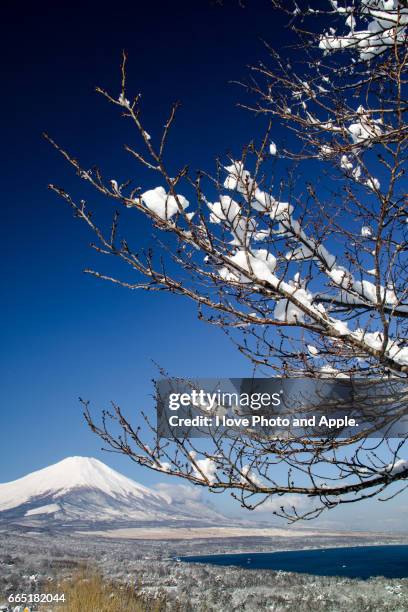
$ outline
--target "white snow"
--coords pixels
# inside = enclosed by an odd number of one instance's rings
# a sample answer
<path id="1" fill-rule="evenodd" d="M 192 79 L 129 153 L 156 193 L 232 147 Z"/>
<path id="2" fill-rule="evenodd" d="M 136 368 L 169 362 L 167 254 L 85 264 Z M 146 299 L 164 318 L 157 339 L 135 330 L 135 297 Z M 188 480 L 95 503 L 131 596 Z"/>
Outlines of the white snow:
<path id="1" fill-rule="evenodd" d="M 112 179 L 109 181 L 113 191 L 117 193 L 119 193 L 118 184 L 116 180 Z"/>
<path id="2" fill-rule="evenodd" d="M 227 221 L 231 224 L 237 223 L 240 216 L 241 210 L 240 205 L 236 202 L 229 196 L 220 196 L 220 201 L 213 203 L 209 203 L 207 204 L 210 211 L 210 222 L 215 223 L 219 223 L 222 221 Z"/>
<path id="3" fill-rule="evenodd" d="M 61 507 L 57 504 L 53 503 L 54 504 L 49 504 L 36 508 L 29 510 L 25 513 L 25 516 L 32 516 L 42 514 L 52 514 L 59 511 Z"/>
<path id="4" fill-rule="evenodd" d="M 320 38 L 319 47 L 326 52 L 344 49 L 356 50 L 359 54 L 361 60 L 370 60 L 395 45 L 406 45 L 406 26 L 408 22 L 408 8 L 397 0 L 360 0 L 356 7 L 346 8 L 337 6 L 332 2 L 333 6 L 338 13 L 346 16 L 345 25 L 350 29 L 346 35 L 340 35 L 332 28 Z M 360 18 L 366 22 L 366 29 L 356 30 L 356 19 L 352 12 L 358 10 Z"/>
<path id="5" fill-rule="evenodd" d="M 286 202 L 279 202 L 268 193 L 263 191 L 258 187 L 248 171 L 244 169 L 242 162 L 235 161 L 231 166 L 226 166 L 225 169 L 229 173 L 224 183 L 225 188 L 231 190 L 235 190 L 244 195 L 247 202 L 250 198 L 250 204 L 253 210 L 265 213 L 269 213 L 272 220 L 278 220 L 286 217 L 292 213 L 293 207 Z M 209 219 L 213 222 L 219 222 L 224 219 L 232 222 L 231 215 L 225 216 L 225 211 L 232 199 L 227 196 L 221 196 L 219 203 L 207 204 L 215 217 Z M 235 210 L 232 211 L 233 219 L 237 218 L 241 213 L 241 207 L 235 202 Z M 218 214 L 220 208 L 222 214 Z"/>
<path id="6" fill-rule="evenodd" d="M 123 92 L 119 95 L 118 100 L 118 102 L 123 106 L 127 108 L 131 107 L 130 106 L 130 103 L 128 99 L 125 97 Z"/>
<path id="7" fill-rule="evenodd" d="M 305 314 L 303 310 L 288 300 L 284 299 L 280 299 L 276 304 L 274 311 L 274 316 L 276 320 L 291 323 L 304 322 L 305 318 Z M 293 297 L 301 303 L 308 307 L 310 309 L 312 309 L 311 301 L 314 296 L 304 288 L 298 286 L 292 293 Z"/>
<path id="8" fill-rule="evenodd" d="M 322 157 L 327 158 L 331 158 L 334 153 L 334 151 L 332 147 L 326 144 L 327 145 L 322 145 L 320 148 L 320 150 Z"/>
<path id="9" fill-rule="evenodd" d="M 350 30 L 354 30 L 355 24 L 356 26 L 356 21 L 353 15 L 349 15 L 349 16 L 346 20 L 346 25 L 350 27 Z"/>
<path id="10" fill-rule="evenodd" d="M 230 166 L 226 166 L 225 169 L 228 173 L 228 175 L 224 183 L 224 188 L 231 190 L 236 190 L 240 193 L 244 194 L 253 189 L 254 183 L 248 171 L 244 169 L 243 163 L 239 161 L 234 161 Z"/>
<path id="11" fill-rule="evenodd" d="M 14 481 L 0 484 L 0 511 L 16 507 L 27 502 L 31 499 L 53 493 L 55 499 L 74 489 L 83 488 L 93 488 L 103 492 L 110 496 L 115 497 L 130 495 L 141 498 L 145 495 L 156 495 L 159 501 L 160 496 L 149 489 L 120 474 L 95 458 L 81 457 L 69 457 L 53 465 L 30 474 Z"/>
<path id="12" fill-rule="evenodd" d="M 361 281 L 356 281 L 351 273 L 341 266 L 334 266 L 325 272 L 333 281 L 337 285 L 342 289 L 340 296 L 341 301 L 348 304 L 357 304 L 366 301 L 377 304 L 377 289 L 375 284 L 365 279 Z M 387 304 L 397 304 L 397 298 L 392 288 L 385 288 L 381 285 L 379 289 L 381 302 L 383 301 Z M 364 227 L 361 231 L 362 235 L 368 237 L 369 228 Z"/>
<path id="13" fill-rule="evenodd" d="M 207 457 L 203 459 L 196 459 L 197 453 L 194 451 L 190 451 L 190 456 L 194 462 L 194 464 L 192 463 L 193 472 L 196 477 L 202 481 L 203 477 L 207 479 L 210 484 L 214 483 L 216 479 L 216 475 L 217 465 L 212 457 Z"/>
<path id="14" fill-rule="evenodd" d="M 357 118 L 355 122 L 350 124 L 348 128 L 352 141 L 356 144 L 369 141 L 376 138 L 382 134 L 381 120 L 377 119 L 373 119 L 370 113 L 360 105 L 357 111 Z"/>
<path id="15" fill-rule="evenodd" d="M 162 219 L 166 221 L 180 211 L 179 204 L 182 209 L 187 208 L 189 204 L 188 200 L 183 196 L 178 194 L 177 198 L 171 194 L 167 194 L 165 190 L 162 186 L 160 186 L 142 193 L 141 198 L 146 207 Z"/>
<path id="16" fill-rule="evenodd" d="M 332 320 L 332 323 L 335 330 L 341 335 L 346 335 L 350 334 L 350 331 L 346 322 L 339 320 Z"/>
<path id="17" fill-rule="evenodd" d="M 244 465 L 240 470 L 240 471 L 242 475 L 240 479 L 242 483 L 248 484 L 248 480 L 249 480 L 255 485 L 259 487 L 261 487 L 265 486 L 265 484 L 259 476 L 252 469 L 251 471 L 250 465 Z"/>
<path id="18" fill-rule="evenodd" d="M 374 191 L 378 191 L 379 190 L 381 185 L 379 180 L 375 177 L 369 177 L 365 182 L 365 184 L 366 186 Z"/>
<path id="19" fill-rule="evenodd" d="M 369 237 L 372 236 L 372 231 L 370 227 L 368 226 L 362 226 L 361 229 L 361 236 L 365 237 Z"/>
<path id="20" fill-rule="evenodd" d="M 232 267 L 226 266 L 222 267 L 219 271 L 220 276 L 226 280 L 245 283 L 252 282 L 251 275 L 255 276 L 258 280 L 267 281 L 276 284 L 277 278 L 273 273 L 276 266 L 276 258 L 269 252 L 265 249 L 256 249 L 249 253 L 244 250 L 239 250 L 232 256 L 228 258 L 231 263 L 237 265 L 245 271 L 249 273 L 248 275 L 239 272 Z"/>
<path id="21" fill-rule="evenodd" d="M 347 171 L 349 171 L 353 170 L 353 165 L 352 163 L 347 156 L 348 155 L 343 154 L 341 158 L 340 164 L 341 168 Z"/>
<path id="22" fill-rule="evenodd" d="M 214 521 L 218 524 L 224 520 L 223 516 L 195 497 L 193 487 L 185 485 L 180 489 L 180 495 L 169 495 L 166 486 L 173 491 L 178 487 L 170 482 L 156 486 L 154 491 L 120 474 L 97 459 L 85 457 L 71 457 L 12 482 L 0 484 L 0 511 L 11 511 L 14 517 L 31 525 L 34 520 L 47 524 L 48 520 L 54 521 L 60 518 L 64 523 L 80 521 L 81 525 L 88 524 L 92 530 L 96 522 L 138 521 L 188 521 L 207 520 Z M 200 459 L 197 462 L 210 477 L 214 470 L 212 464 Z"/>
<path id="23" fill-rule="evenodd" d="M 392 463 L 386 466 L 386 467 L 383 471 L 384 473 L 391 474 L 391 475 L 398 474 L 406 470 L 408 470 L 408 460 L 400 459 L 398 459 Z"/>
<path id="24" fill-rule="evenodd" d="M 401 365 L 408 365 L 408 347 L 401 346 L 401 339 L 397 338 L 388 338 L 385 348 L 385 355 L 387 356 L 395 362 Z M 384 336 L 380 331 L 372 332 L 358 328 L 354 331 L 352 335 L 372 349 L 379 351 L 383 350 L 384 340 Z"/>
<path id="25" fill-rule="evenodd" d="M 332 378 L 330 377 L 339 378 L 349 378 L 345 373 L 341 372 L 336 368 L 332 366 L 327 364 L 320 368 L 320 373 L 322 378 Z"/>

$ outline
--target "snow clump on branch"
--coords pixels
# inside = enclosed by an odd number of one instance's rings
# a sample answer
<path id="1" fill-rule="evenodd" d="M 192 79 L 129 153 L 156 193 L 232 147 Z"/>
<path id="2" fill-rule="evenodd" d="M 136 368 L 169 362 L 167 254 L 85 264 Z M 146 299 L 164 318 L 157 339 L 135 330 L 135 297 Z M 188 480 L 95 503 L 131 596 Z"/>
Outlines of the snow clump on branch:
<path id="1" fill-rule="evenodd" d="M 399 0 L 360 0 L 358 8 L 351 6 L 346 8 L 340 7 L 338 1 L 330 0 L 334 10 L 346 17 L 345 25 L 349 30 L 348 34 L 338 35 L 334 30 L 321 36 L 319 44 L 319 48 L 327 52 L 346 49 L 351 50 L 355 49 L 363 61 L 371 60 L 396 44 L 403 45 L 407 43 L 408 8 Z M 356 16 L 366 23 L 366 28 L 360 30 L 356 28 Z"/>
<path id="2" fill-rule="evenodd" d="M 185 197 L 181 195 L 175 195 L 167 194 L 165 190 L 162 186 L 160 186 L 142 193 L 141 199 L 147 208 L 163 220 L 168 220 L 177 213 L 188 207 L 189 203 Z"/>

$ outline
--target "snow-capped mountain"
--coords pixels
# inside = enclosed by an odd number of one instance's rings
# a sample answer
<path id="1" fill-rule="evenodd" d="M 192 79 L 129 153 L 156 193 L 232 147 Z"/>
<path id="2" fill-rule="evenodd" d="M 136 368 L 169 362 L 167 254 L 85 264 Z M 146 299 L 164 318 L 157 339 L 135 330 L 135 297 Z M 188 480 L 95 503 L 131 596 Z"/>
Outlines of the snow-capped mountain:
<path id="1" fill-rule="evenodd" d="M 95 528 L 161 524 L 206 525 L 225 524 L 226 519 L 208 505 L 197 500 L 194 495 L 184 495 L 181 502 L 177 496 L 172 496 L 169 485 L 158 491 L 148 488 L 122 475 L 95 458 L 79 457 L 70 457 L 12 482 L 0 484 L 0 524 L 5 522 L 30 527 L 58 527 Z"/>

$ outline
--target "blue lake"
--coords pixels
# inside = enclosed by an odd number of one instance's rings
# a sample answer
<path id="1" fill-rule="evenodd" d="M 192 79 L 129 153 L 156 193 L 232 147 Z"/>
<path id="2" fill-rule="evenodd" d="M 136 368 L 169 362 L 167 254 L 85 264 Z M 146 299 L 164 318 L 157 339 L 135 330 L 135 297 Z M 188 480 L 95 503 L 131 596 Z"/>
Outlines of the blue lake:
<path id="1" fill-rule="evenodd" d="M 247 569 L 268 569 L 311 574 L 322 576 L 339 576 L 364 579 L 376 576 L 383 576 L 389 578 L 399 578 L 408 577 L 408 545 L 385 545 L 383 546 L 369 546 L 304 550 L 267 553 L 251 553 L 181 557 L 181 561 L 188 562 L 204 563 L 222 566 L 232 565 Z"/>

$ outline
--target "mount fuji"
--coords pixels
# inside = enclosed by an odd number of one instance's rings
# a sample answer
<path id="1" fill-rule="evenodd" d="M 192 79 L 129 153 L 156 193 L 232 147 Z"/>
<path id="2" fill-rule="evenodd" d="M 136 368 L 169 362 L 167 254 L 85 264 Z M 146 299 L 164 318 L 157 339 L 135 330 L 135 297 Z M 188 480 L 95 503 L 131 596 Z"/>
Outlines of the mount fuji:
<path id="1" fill-rule="evenodd" d="M 69 457 L 55 464 L 11 482 L 0 484 L 0 526 L 12 525 L 30 529 L 47 529 L 51 528 L 70 529 L 94 529 L 145 526 L 211 526 L 227 524 L 228 519 L 192 494 L 195 490 L 191 487 L 182 486 L 182 491 L 185 495 L 172 495 L 172 488 L 167 484 L 157 491 L 146 487 L 122 475 L 95 458 L 81 457 Z M 174 490 L 180 489 L 180 485 L 175 485 Z"/>

